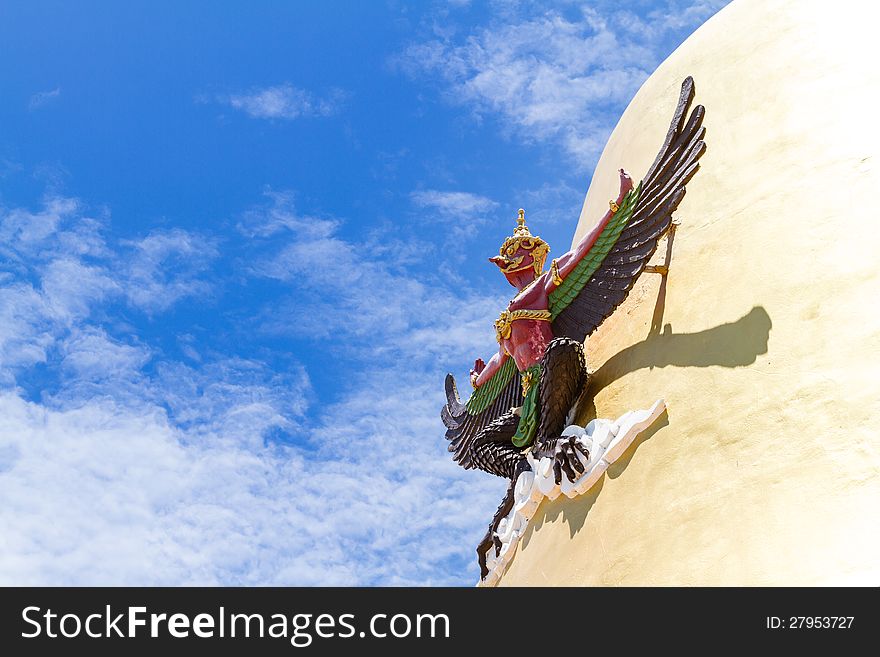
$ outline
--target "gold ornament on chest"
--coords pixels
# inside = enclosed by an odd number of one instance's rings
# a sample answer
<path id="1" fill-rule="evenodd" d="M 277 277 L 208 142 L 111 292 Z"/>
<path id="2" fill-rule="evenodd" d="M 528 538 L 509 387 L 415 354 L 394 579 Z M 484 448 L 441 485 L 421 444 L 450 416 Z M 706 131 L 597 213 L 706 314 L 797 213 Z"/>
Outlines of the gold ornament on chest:
<path id="1" fill-rule="evenodd" d="M 547 310 L 519 309 L 521 310 L 503 310 L 494 324 L 496 334 L 496 338 L 499 343 L 510 338 L 512 329 L 512 323 L 517 320 L 525 319 L 541 321 L 551 321 L 551 313 Z"/>

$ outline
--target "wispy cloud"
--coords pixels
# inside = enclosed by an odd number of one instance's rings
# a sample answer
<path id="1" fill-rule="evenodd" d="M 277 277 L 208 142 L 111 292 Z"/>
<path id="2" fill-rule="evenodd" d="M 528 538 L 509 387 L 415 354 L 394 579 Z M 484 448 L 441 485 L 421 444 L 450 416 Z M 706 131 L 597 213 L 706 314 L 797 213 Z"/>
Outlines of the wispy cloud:
<path id="1" fill-rule="evenodd" d="M 465 362 L 475 344 L 490 348 L 490 324 L 497 300 L 420 279 L 342 235 L 343 221 L 298 214 L 289 193 L 268 193 L 268 201 L 249 210 L 240 222 L 244 250 L 177 229 L 114 244 L 103 236 L 101 220 L 88 217 L 80 201 L 52 197 L 40 210 L 11 209 L 0 215 L 11 266 L 0 278 L 0 521 L 11 529 L 0 536 L 0 582 L 26 584 L 461 584 L 476 578 L 472 550 L 505 485 L 503 481 L 463 471 L 447 457 L 437 414 L 443 399 L 437 363 Z M 213 353 L 206 344 L 196 355 L 190 335 L 186 363 L 127 328 L 113 330 L 114 303 L 132 298 L 132 290 L 152 290 L 140 303 L 160 316 L 169 309 L 150 300 L 163 291 L 174 296 L 177 261 L 199 260 L 207 245 L 208 258 L 229 257 L 243 277 L 270 278 L 290 287 L 288 298 L 267 303 L 256 320 L 284 326 L 327 352 L 326 367 L 337 373 L 336 401 L 317 405 L 308 371 L 294 361 Z M 307 328 L 318 320 L 326 332 L 315 337 Z M 260 255 L 250 267 L 243 255 Z M 250 327 L 223 325 L 236 332 Z"/>
<path id="2" fill-rule="evenodd" d="M 57 87 L 51 90 L 38 92 L 29 97 L 28 108 L 32 110 L 42 107 L 56 100 L 61 94 L 61 87 Z"/>
<path id="3" fill-rule="evenodd" d="M 442 333 L 468 315 L 476 307 L 486 311 L 486 326 L 491 326 L 490 311 L 481 305 L 484 299 L 475 297 L 472 292 L 458 295 L 434 275 L 422 273 L 417 277 L 398 267 L 396 257 L 383 256 L 371 243 L 346 240 L 341 235 L 342 223 L 334 219 L 302 215 L 294 208 L 292 194 L 271 192 L 267 204 L 256 206 L 246 213 L 241 230 L 252 235 L 259 235 L 254 226 L 272 229 L 272 240 L 256 239 L 251 243 L 253 254 L 247 258 L 252 274 L 286 282 L 295 292 L 289 301 L 282 300 L 264 310 L 262 329 L 292 335 L 322 336 L 332 334 L 351 339 L 367 336 L 372 356 L 395 352 L 411 332 L 421 327 L 428 327 Z M 495 207 L 490 200 L 465 194 L 463 206 L 485 208 Z M 422 245 L 421 259 L 438 257 L 435 248 Z M 426 312 L 430 308 L 460 308 L 455 314 Z M 363 291 L 376 289 L 394 291 L 379 297 Z M 394 253 L 407 251 L 406 245 L 396 245 Z M 285 319 L 293 314 L 298 318 L 295 323 Z M 314 312 L 302 313 L 305 304 Z M 420 350 L 413 349 L 413 357 L 420 357 Z"/>
<path id="4" fill-rule="evenodd" d="M 640 15 L 610 3 L 548 9 L 530 3 L 501 5 L 490 24 L 467 33 L 446 30 L 431 39 L 411 44 L 393 63 L 419 80 L 431 75 L 442 84 L 447 101 L 469 107 L 477 117 L 497 116 L 505 130 L 518 139 L 557 143 L 580 164 L 592 163 L 600 152 L 619 112 L 667 52 L 667 40 L 673 32 L 695 28 L 727 2 L 703 0 L 689 3 L 669 2 L 665 7 Z"/>
<path id="5" fill-rule="evenodd" d="M 421 215 L 425 215 L 426 220 L 432 220 L 441 219 L 450 229 L 450 235 L 456 238 L 473 235 L 476 225 L 484 222 L 487 216 L 498 207 L 498 203 L 484 196 L 462 191 L 441 191 L 428 189 L 412 192 L 410 197 L 413 204 L 422 210 Z"/>
<path id="6" fill-rule="evenodd" d="M 100 380 L 128 374 L 140 370 L 151 357 L 150 350 L 138 344 L 125 344 L 108 336 L 104 330 L 93 326 L 89 327 L 76 327 L 64 341 L 62 349 L 63 355 L 62 367 L 81 379 Z"/>
<path id="7" fill-rule="evenodd" d="M 267 188 L 262 192 L 268 203 L 255 206 L 244 212 L 242 218 L 237 224 L 237 229 L 243 234 L 252 238 L 266 238 L 287 231 L 301 232 L 311 239 L 325 238 L 333 234 L 339 226 L 338 222 L 330 219 L 306 215 L 295 209 L 295 194 L 290 191 L 277 191 Z"/>
<path id="8" fill-rule="evenodd" d="M 252 89 L 248 91 L 216 96 L 215 100 L 245 113 L 253 118 L 290 120 L 305 117 L 329 116 L 338 113 L 345 98 L 345 93 L 338 89 L 331 90 L 327 95 L 320 97 L 309 91 L 297 87 L 289 83 L 279 85 Z"/>
<path id="9" fill-rule="evenodd" d="M 32 256 L 57 246 L 57 241 L 48 239 L 56 236 L 60 225 L 77 214 L 81 208 L 77 199 L 60 196 L 50 196 L 43 202 L 43 207 L 36 211 L 32 211 L 25 208 L 15 208 L 5 211 L 0 210 L 0 246 L 8 257 L 18 253 L 27 256 Z"/>
<path id="10" fill-rule="evenodd" d="M 5 501 L 0 510 L 4 531 L 0 556 L 0 581 L 33 584 L 293 584 L 297 585 L 448 584 L 461 581 L 446 574 L 474 539 L 472 528 L 482 522 L 479 500 L 490 504 L 499 494 L 486 479 L 459 474 L 454 464 L 445 465 L 424 449 L 433 433 L 432 421 L 396 428 L 394 411 L 384 413 L 390 422 L 387 431 L 374 426 L 376 404 L 388 411 L 388 399 L 379 393 L 354 397 L 332 410 L 332 416 L 316 434 L 316 452 L 281 446 L 261 448 L 239 443 L 222 430 L 184 431 L 172 425 L 158 407 L 121 404 L 109 398 L 95 398 L 76 408 L 54 410 L 6 392 L 0 396 L 0 490 Z M 415 412 L 428 410 L 432 403 L 417 398 L 418 388 L 400 400 Z M 405 436 L 409 450 L 399 452 L 401 430 L 416 432 Z M 437 467 L 424 467 L 435 459 Z"/>
<path id="11" fill-rule="evenodd" d="M 454 191 L 420 190 L 412 193 L 411 198 L 414 203 L 423 208 L 432 208 L 445 215 L 460 216 L 465 218 L 483 214 L 498 207 L 498 203 L 486 197 L 468 192 Z"/>
<path id="12" fill-rule="evenodd" d="M 173 229 L 168 231 L 155 231 L 138 240 L 122 242 L 132 250 L 124 260 L 125 290 L 128 298 L 132 304 L 149 311 L 164 310 L 186 297 L 203 296 L 212 288 L 209 281 L 202 275 L 218 254 L 215 240 L 182 229 Z"/>
<path id="13" fill-rule="evenodd" d="M 217 255 L 213 241 L 180 229 L 152 233 L 142 238 L 113 244 L 104 235 L 106 217 L 90 217 L 80 200 L 68 197 L 48 196 L 37 211 L 24 208 L 0 209 L 0 254 L 6 279 L 0 278 L 0 295 L 5 301 L 0 312 L 0 380 L 14 377 L 14 365 L 25 367 L 47 360 L 50 351 L 60 349 L 61 341 L 73 331 L 88 324 L 96 308 L 121 301 L 146 312 L 167 310 L 184 298 L 203 295 L 211 288 L 204 274 L 207 264 Z"/>
<path id="14" fill-rule="evenodd" d="M 580 212 L 584 197 L 584 190 L 576 188 L 564 180 L 551 183 L 545 183 L 538 187 L 522 191 L 518 196 L 520 203 L 525 209 L 528 222 L 535 227 L 562 222 L 571 222 L 576 220 Z"/>

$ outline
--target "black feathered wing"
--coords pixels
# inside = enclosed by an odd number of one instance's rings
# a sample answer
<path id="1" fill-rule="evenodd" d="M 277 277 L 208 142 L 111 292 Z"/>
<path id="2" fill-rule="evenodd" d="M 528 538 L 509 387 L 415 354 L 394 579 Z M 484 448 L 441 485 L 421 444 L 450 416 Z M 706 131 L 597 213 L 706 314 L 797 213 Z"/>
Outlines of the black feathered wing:
<path id="1" fill-rule="evenodd" d="M 687 191 L 685 186 L 699 166 L 698 161 L 705 150 L 703 120 L 705 109 L 699 104 L 687 115 L 694 96 L 694 80 L 689 76 L 683 83 L 678 104 L 665 140 L 654 162 L 638 187 L 627 194 L 618 211 L 613 215 L 588 253 L 550 295 L 549 301 L 554 337 L 564 336 L 583 341 L 622 303 L 656 249 L 660 239 L 670 227 L 673 214 Z"/>
<path id="2" fill-rule="evenodd" d="M 447 429 L 446 437 L 450 442 L 448 448 L 453 454 L 453 459 L 467 469 L 479 467 L 495 474 L 504 475 L 491 469 L 491 464 L 476 463 L 474 451 L 474 440 L 479 432 L 503 414 L 522 404 L 522 390 L 519 376 L 513 359 L 508 357 L 490 379 L 473 393 L 464 405 L 460 402 L 454 377 L 448 373 L 445 383 L 447 402 L 441 411 L 441 417 Z"/>

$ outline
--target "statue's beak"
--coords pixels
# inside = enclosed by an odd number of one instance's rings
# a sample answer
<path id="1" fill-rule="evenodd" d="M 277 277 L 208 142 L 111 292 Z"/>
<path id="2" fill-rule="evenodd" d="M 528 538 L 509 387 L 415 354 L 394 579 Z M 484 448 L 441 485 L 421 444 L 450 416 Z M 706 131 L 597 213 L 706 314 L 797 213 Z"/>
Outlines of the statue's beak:
<path id="1" fill-rule="evenodd" d="M 510 261 L 508 258 L 501 256 L 495 256 L 488 259 L 502 269 L 508 265 Z"/>

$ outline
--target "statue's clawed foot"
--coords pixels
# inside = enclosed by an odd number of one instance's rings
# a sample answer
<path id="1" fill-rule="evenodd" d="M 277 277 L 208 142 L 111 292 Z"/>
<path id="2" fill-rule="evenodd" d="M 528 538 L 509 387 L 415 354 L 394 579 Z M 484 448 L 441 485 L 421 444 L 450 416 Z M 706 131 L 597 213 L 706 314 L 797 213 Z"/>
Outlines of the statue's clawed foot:
<path id="1" fill-rule="evenodd" d="M 538 458 L 548 457 L 552 459 L 553 464 L 554 482 L 561 485 L 563 472 L 573 483 L 585 470 L 585 462 L 589 461 L 589 452 L 579 441 L 576 436 L 561 436 L 553 440 L 548 441 L 543 445 L 536 449 L 536 454 Z"/>

